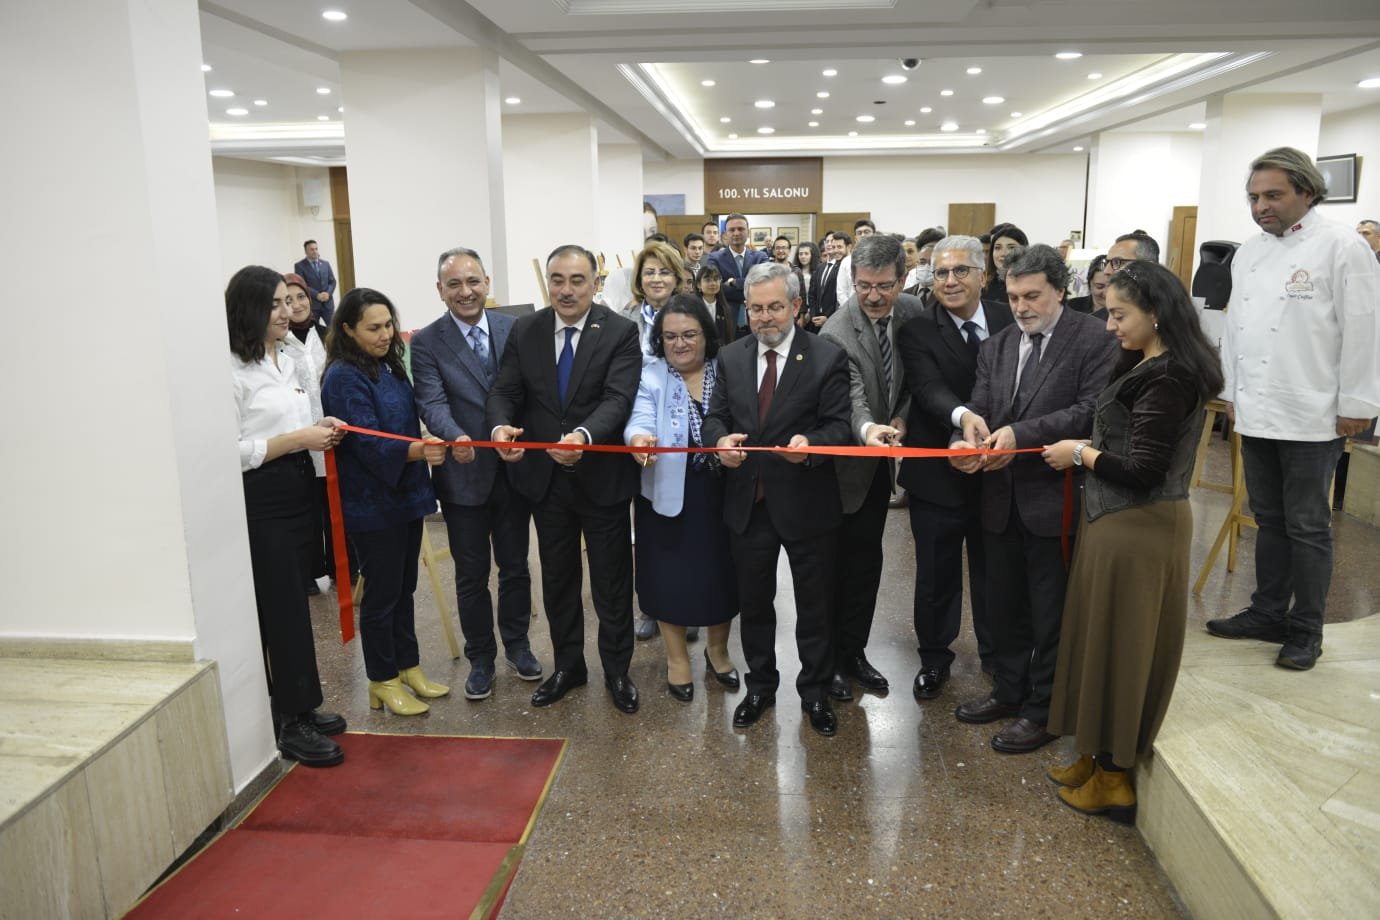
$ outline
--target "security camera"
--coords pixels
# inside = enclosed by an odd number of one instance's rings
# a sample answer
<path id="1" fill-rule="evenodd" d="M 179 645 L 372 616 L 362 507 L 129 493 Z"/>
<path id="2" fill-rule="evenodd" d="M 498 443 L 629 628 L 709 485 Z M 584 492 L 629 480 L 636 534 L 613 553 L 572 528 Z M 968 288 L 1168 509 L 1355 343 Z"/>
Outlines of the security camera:
<path id="1" fill-rule="evenodd" d="M 903 58 L 900 62 L 902 68 L 906 70 L 914 70 L 920 65 L 921 61 L 917 58 Z"/>

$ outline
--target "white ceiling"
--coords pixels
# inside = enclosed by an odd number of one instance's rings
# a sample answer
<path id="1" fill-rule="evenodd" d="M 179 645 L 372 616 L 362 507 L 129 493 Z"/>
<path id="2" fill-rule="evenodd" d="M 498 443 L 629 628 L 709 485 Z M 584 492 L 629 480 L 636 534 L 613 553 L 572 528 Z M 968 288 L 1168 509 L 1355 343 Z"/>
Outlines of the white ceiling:
<path id="1" fill-rule="evenodd" d="M 903 0 L 754 2 L 607 0 L 223 0 L 200 4 L 207 89 L 232 88 L 234 99 L 207 99 L 216 152 L 339 163 L 344 156 L 339 54 L 371 49 L 490 47 L 499 55 L 501 93 L 523 99 L 504 112 L 536 114 L 587 110 L 599 123 L 601 139 L 640 144 L 648 157 L 881 152 L 1066 152 L 1104 130 L 1182 130 L 1202 117 L 1203 100 L 1215 92 L 1320 92 L 1327 113 L 1380 102 L 1380 90 L 1360 90 L 1357 80 L 1380 76 L 1380 2 L 1369 0 L 1159 0 Z M 344 23 L 326 22 L 319 13 L 333 7 L 350 15 Z M 1062 49 L 1084 52 L 1078 61 L 1056 60 Z M 888 74 L 908 77 L 900 86 L 880 82 Z M 901 58 L 921 59 L 915 70 L 902 69 Z M 752 105 L 761 98 L 776 103 L 766 111 Z M 225 115 L 238 102 L 249 115 Z"/>

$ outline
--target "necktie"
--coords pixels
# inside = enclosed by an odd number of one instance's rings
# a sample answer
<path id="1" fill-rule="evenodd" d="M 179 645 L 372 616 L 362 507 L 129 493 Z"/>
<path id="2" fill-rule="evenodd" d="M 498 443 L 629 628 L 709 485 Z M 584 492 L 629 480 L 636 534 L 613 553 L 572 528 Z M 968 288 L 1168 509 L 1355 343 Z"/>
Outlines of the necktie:
<path id="1" fill-rule="evenodd" d="M 962 328 L 968 348 L 976 364 L 980 344 L 980 340 L 978 334 L 979 326 L 974 322 L 970 320 L 962 323 Z"/>
<path id="2" fill-rule="evenodd" d="M 766 354 L 767 367 L 759 386 L 758 399 L 759 433 L 761 428 L 764 424 L 775 392 L 777 380 L 776 366 L 777 352 L 769 349 Z M 765 496 L 765 487 L 761 468 L 759 464 L 755 495 L 755 501 L 761 501 Z"/>
<path id="3" fill-rule="evenodd" d="M 485 368 L 486 374 L 490 372 L 489 354 L 483 330 L 477 326 L 472 326 L 468 333 L 471 345 L 476 357 Z"/>
<path id="4" fill-rule="evenodd" d="M 886 316 L 876 321 L 876 325 L 882 360 L 882 367 L 887 387 L 887 398 L 890 399 L 893 383 L 893 370 L 892 351 L 888 333 L 888 326 L 891 316 Z"/>
<path id="5" fill-rule="evenodd" d="M 1044 335 L 1040 333 L 1034 333 L 1029 336 L 1031 351 L 1022 370 L 1018 384 L 1014 409 L 1017 415 L 1026 407 L 1034 389 L 1041 357 L 1041 343 Z"/>
<path id="6" fill-rule="evenodd" d="M 745 254 L 741 253 L 734 254 L 734 257 L 736 262 L 738 275 L 742 278 L 744 271 L 744 262 Z"/>
<path id="7" fill-rule="evenodd" d="M 561 403 L 564 404 L 566 400 L 566 394 L 574 359 L 573 338 L 576 328 L 568 325 L 564 330 L 565 336 L 565 341 L 557 363 L 558 391 Z"/>

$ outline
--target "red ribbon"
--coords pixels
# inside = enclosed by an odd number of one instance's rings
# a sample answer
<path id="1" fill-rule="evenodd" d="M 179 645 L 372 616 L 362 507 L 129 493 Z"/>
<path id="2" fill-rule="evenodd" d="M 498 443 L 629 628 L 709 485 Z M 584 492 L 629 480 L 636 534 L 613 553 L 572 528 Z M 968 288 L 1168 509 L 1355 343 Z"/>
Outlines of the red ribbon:
<path id="1" fill-rule="evenodd" d="M 800 448 L 743 445 L 729 448 L 656 446 L 634 447 L 623 445 L 520 441 L 490 441 L 473 440 L 438 442 L 445 445 L 495 449 L 552 450 L 623 454 L 641 453 L 660 454 L 718 453 L 728 451 L 761 452 L 782 452 L 848 457 L 942 458 L 1034 453 L 1043 451 L 1043 447 L 1003 450 L 910 447 L 890 446 L 816 445 Z M 333 450 L 327 450 L 325 456 L 329 507 L 332 521 L 332 548 L 335 560 L 342 643 L 348 643 L 355 635 L 352 594 L 336 463 Z M 1073 488 L 1073 472 L 1071 467 L 1066 473 L 1064 484 L 1063 530 L 1061 543 L 1066 569 L 1070 562 L 1069 529 L 1072 518 Z M 337 428 L 352 433 L 414 443 L 427 443 L 426 439 L 338 423 Z M 347 573 L 342 582 L 341 572 Z"/>

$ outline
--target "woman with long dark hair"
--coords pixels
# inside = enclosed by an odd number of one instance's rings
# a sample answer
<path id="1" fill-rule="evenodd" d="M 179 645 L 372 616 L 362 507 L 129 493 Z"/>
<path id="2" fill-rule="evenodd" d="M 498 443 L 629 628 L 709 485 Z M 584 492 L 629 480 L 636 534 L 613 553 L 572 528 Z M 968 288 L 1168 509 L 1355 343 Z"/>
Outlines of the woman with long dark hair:
<path id="1" fill-rule="evenodd" d="M 1108 387 L 1099 395 L 1091 440 L 1064 440 L 1045 448 L 1043 455 L 1051 468 L 1085 467 L 1084 524 L 1080 530 L 1068 582 L 1048 729 L 1051 733 L 1073 735 L 1080 756 L 1072 765 L 1048 771 L 1064 803 L 1084 813 L 1129 818 L 1136 801 L 1128 776 L 1137 759 L 1148 754 L 1172 696 L 1184 641 L 1193 522 L 1187 492 L 1206 403 L 1224 387 L 1219 354 L 1202 332 L 1195 308 L 1179 280 L 1162 265 L 1138 262 L 1124 268 L 1107 283 L 1108 327 L 1119 339 L 1124 355 Z"/>
<path id="2" fill-rule="evenodd" d="M 1010 223 L 1003 223 L 996 226 L 989 232 L 990 246 L 988 253 L 988 274 L 987 283 L 982 292 L 981 297 L 984 301 L 992 301 L 1004 306 L 1008 305 L 1005 278 L 1005 266 L 1014 255 L 1029 245 L 1028 237 L 1021 229 Z"/>
<path id="3" fill-rule="evenodd" d="M 299 385 L 293 359 L 282 345 L 290 333 L 290 310 L 284 277 L 268 267 L 248 266 L 234 274 L 224 292 L 238 423 L 238 438 L 258 620 L 279 749 L 286 758 L 311 766 L 330 766 L 343 761 L 343 751 L 327 736 L 344 732 L 347 723 L 339 715 L 317 711 L 323 702 L 307 598 L 308 567 L 312 544 L 321 540 L 321 530 L 314 512 L 314 468 L 308 452 L 328 450 L 342 442 L 337 419 L 315 415 L 307 392 Z"/>
<path id="4" fill-rule="evenodd" d="M 362 435 L 350 439 L 336 451 L 344 522 L 357 556 L 365 587 L 360 606 L 360 632 L 371 709 L 385 707 L 397 715 L 418 715 L 429 710 L 424 700 L 447 695 L 450 687 L 430 681 L 420 667 L 414 623 L 414 603 L 423 521 L 437 507 L 426 465 L 442 464 L 448 449 L 442 441 L 412 442 Z M 397 312 L 387 297 L 376 291 L 359 287 L 346 294 L 335 312 L 326 344 L 327 360 L 322 386 L 322 407 L 352 426 L 420 438 L 418 411 L 403 360 L 403 344 L 397 333 Z"/>
<path id="5" fill-rule="evenodd" d="M 721 343 L 726 344 L 735 340 L 736 328 L 731 309 L 722 290 L 723 279 L 719 270 L 711 263 L 707 263 L 695 279 L 695 288 L 714 321 Z"/>
<path id="6" fill-rule="evenodd" d="M 811 308 L 810 287 L 811 279 L 821 264 L 819 248 L 814 243 L 807 240 L 798 244 L 791 259 L 791 265 L 801 282 L 802 304 L 798 315 L 797 324 L 803 324 Z"/>

